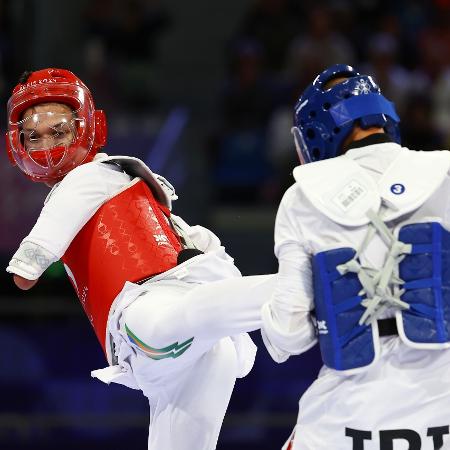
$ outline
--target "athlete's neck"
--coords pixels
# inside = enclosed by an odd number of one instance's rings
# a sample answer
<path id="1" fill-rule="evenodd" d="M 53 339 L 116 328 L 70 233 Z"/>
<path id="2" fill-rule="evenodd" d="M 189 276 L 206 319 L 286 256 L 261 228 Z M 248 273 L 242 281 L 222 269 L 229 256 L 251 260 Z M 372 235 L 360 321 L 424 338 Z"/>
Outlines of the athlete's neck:
<path id="1" fill-rule="evenodd" d="M 355 126 L 347 138 L 345 139 L 342 147 L 344 150 L 342 154 L 344 154 L 348 149 L 351 146 L 356 142 L 361 140 L 371 135 L 378 134 L 385 134 L 384 129 L 379 127 L 372 127 L 367 129 L 363 129 L 359 126 Z"/>
<path id="2" fill-rule="evenodd" d="M 350 134 L 346 139 L 344 143 L 344 147 L 345 147 L 351 143 L 362 139 L 373 134 L 377 134 L 384 133 L 384 132 L 383 128 L 376 127 L 372 127 L 367 129 L 363 129 L 358 126 L 355 126 Z"/>

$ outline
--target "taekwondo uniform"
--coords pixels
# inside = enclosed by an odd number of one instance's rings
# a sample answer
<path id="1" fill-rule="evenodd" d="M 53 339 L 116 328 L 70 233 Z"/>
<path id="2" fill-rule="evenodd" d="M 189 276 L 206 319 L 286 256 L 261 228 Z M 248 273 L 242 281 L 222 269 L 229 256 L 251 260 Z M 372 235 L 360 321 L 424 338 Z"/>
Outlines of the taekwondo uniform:
<path id="1" fill-rule="evenodd" d="M 173 187 L 162 177 L 153 173 L 141 160 L 129 157 L 110 157 L 98 153 L 94 161 L 74 168 L 50 192 L 36 225 L 23 241 L 9 264 L 7 271 L 31 280 L 38 279 L 51 263 L 61 259 L 108 360 L 109 367 L 91 372 L 93 376 L 106 383 L 115 382 L 143 392 L 150 402 L 150 424 L 148 448 L 154 450 L 211 450 L 215 448 L 223 419 L 236 379 L 247 375 L 253 365 L 256 349 L 247 332 L 260 328 L 260 311 L 270 292 L 271 277 L 243 277 L 214 234 L 201 226 L 190 226 L 170 212 L 172 200 L 177 199 Z"/>
<path id="2" fill-rule="evenodd" d="M 295 183 L 284 195 L 277 215 L 275 231 L 275 252 L 279 260 L 279 274 L 272 299 L 263 308 L 262 336 L 269 352 L 276 361 L 283 362 L 291 355 L 304 352 L 319 342 L 324 365 L 317 379 L 300 399 L 297 425 L 283 449 L 296 450 L 431 450 L 450 447 L 450 174 L 450 151 L 414 152 L 388 140 L 387 135 L 377 134 L 353 143 L 344 155 L 300 166 L 294 170 Z"/>

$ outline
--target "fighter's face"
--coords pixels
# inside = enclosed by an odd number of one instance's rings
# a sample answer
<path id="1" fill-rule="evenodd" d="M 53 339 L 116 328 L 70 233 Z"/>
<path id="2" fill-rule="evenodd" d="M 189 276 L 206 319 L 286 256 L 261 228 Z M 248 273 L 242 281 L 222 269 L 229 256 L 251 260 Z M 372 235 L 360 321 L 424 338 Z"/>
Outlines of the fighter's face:
<path id="1" fill-rule="evenodd" d="M 75 137 L 74 120 L 74 114 L 71 108 L 67 105 L 59 103 L 42 103 L 29 108 L 23 112 L 22 123 L 23 144 L 26 150 L 31 151 L 47 150 L 59 146 L 68 146 L 73 142 Z"/>

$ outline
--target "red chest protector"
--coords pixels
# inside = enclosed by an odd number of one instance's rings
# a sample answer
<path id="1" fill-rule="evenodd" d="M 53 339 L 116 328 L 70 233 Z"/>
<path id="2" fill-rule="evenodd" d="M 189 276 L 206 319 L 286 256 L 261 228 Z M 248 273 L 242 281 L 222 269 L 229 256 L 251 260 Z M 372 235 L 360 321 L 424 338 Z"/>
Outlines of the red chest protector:
<path id="1" fill-rule="evenodd" d="M 136 282 L 171 269 L 177 265 L 177 257 L 182 248 L 178 237 L 168 222 L 170 211 L 155 199 L 150 189 L 144 181 L 136 179 L 128 187 L 103 204 L 76 236 L 62 258 L 63 263 L 85 311 L 105 352 L 106 325 L 111 305 L 127 281 Z"/>

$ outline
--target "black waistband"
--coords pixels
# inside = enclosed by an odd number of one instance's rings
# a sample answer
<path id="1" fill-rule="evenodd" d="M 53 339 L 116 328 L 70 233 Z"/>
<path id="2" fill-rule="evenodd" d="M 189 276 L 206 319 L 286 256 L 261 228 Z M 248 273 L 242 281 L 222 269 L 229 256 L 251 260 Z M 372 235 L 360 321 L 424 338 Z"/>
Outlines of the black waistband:
<path id="1" fill-rule="evenodd" d="M 379 335 L 381 337 L 394 335 L 398 335 L 398 331 L 396 322 L 395 318 L 389 318 L 387 319 L 381 319 L 376 322 L 378 323 Z"/>
<path id="2" fill-rule="evenodd" d="M 180 251 L 178 255 L 177 261 L 177 265 L 179 265 L 188 260 L 196 256 L 200 255 L 204 253 L 203 251 L 196 249 L 188 248 Z"/>
<path id="3" fill-rule="evenodd" d="M 190 249 L 182 249 L 178 255 L 177 260 L 177 265 L 179 265 L 192 258 L 199 255 L 203 254 L 204 252 L 200 250 L 196 249 L 192 249 L 188 248 Z M 160 274 L 154 274 L 152 275 L 144 278 L 138 281 L 136 281 L 133 283 L 141 285 L 155 276 Z"/>

